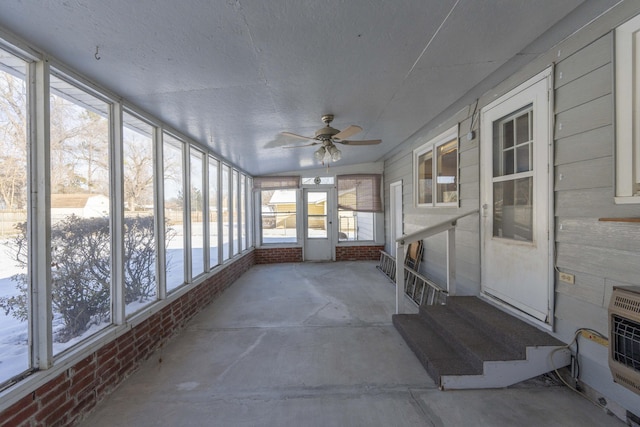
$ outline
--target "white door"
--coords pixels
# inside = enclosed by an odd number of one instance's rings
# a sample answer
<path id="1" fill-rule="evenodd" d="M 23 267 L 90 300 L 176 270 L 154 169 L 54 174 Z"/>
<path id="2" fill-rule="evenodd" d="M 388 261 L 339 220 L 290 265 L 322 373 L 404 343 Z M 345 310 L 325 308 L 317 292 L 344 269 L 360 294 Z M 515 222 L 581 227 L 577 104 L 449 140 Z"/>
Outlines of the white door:
<path id="1" fill-rule="evenodd" d="M 403 235 L 403 209 L 402 186 L 402 181 L 397 181 L 390 185 L 390 230 L 390 238 L 391 240 L 389 246 L 391 255 L 396 256 L 396 239 Z"/>
<path id="2" fill-rule="evenodd" d="M 484 108 L 481 113 L 481 167 L 482 261 L 481 276 L 482 290 L 485 295 L 499 300 L 543 322 L 551 323 L 550 311 L 552 303 L 552 266 L 550 256 L 550 182 L 549 167 L 551 133 L 550 128 L 551 72 L 550 68 Z"/>
<path id="3" fill-rule="evenodd" d="M 331 194 L 329 190 L 304 189 L 305 240 L 304 257 L 306 261 L 328 261 L 333 259 L 333 230 Z"/>

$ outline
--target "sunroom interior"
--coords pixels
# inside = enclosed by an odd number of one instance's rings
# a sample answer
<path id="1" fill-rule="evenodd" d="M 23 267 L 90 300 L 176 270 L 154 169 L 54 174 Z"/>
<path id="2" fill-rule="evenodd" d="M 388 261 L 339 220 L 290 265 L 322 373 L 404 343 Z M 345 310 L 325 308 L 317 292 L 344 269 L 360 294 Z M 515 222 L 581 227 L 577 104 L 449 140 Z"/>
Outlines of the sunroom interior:
<path id="1" fill-rule="evenodd" d="M 426 241 L 419 270 L 425 287 L 434 286 L 451 296 L 481 296 L 500 309 L 569 345 L 568 362 L 575 369 L 575 337 L 592 334 L 583 346 L 584 394 L 624 420 L 640 423 L 640 386 L 612 380 L 607 360 L 607 306 L 614 288 L 639 285 L 640 140 L 619 112 L 637 101 L 619 83 L 640 78 L 619 76 L 623 31 L 640 11 L 638 2 L 610 0 L 531 1 L 383 1 L 163 2 L 52 1 L 44 3 L 9 0 L 0 7 L 0 424 L 76 424 L 200 311 L 257 264 L 357 261 L 403 260 L 410 242 Z M 488 262 L 510 254 L 494 238 L 514 240 L 522 255 L 525 244 L 542 241 L 527 268 Z M 90 386 L 74 389 L 73 372 L 108 370 L 100 362 L 118 358 L 118 372 L 106 378 L 93 374 Z M 544 283 L 536 293 L 492 282 L 498 275 L 512 282 L 518 273 Z M 55 412 L 50 390 L 64 388 L 67 410 Z M 397 314 L 410 304 L 399 278 L 395 297 Z M 504 108 L 538 83 L 545 87 L 521 105 Z M 602 248 L 595 242 L 621 232 L 631 238 Z M 602 119 L 585 131 L 570 131 L 597 113 Z M 500 151 L 483 150 L 483 142 L 501 139 Z M 539 135 L 548 135 L 545 152 L 533 148 Z M 580 260 L 580 248 L 598 258 L 598 262 Z M 595 142 L 582 151 L 577 144 L 583 138 Z M 486 215 L 492 218 L 494 230 L 486 231 Z M 629 365 L 640 373 L 638 356 Z M 630 143 L 615 138 L 629 132 Z M 592 240 L 580 234 L 594 229 Z M 535 168 L 546 161 L 544 175 Z M 584 169 L 597 172 L 585 179 Z"/>

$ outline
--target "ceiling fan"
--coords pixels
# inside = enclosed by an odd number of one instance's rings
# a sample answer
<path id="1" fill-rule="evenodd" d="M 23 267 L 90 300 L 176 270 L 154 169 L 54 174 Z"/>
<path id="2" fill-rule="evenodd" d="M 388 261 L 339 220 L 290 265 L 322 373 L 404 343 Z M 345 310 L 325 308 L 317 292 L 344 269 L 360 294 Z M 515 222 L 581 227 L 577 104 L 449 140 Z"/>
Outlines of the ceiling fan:
<path id="1" fill-rule="evenodd" d="M 341 131 L 329 126 L 335 117 L 332 114 L 322 115 L 322 121 L 327 125 L 316 131 L 314 137 L 309 137 L 296 134 L 289 132 L 282 132 L 282 135 L 313 142 L 309 144 L 297 146 L 288 146 L 282 148 L 295 148 L 312 146 L 322 144 L 322 146 L 314 153 L 314 157 L 319 161 L 324 162 L 330 160 L 335 162 L 341 159 L 342 154 L 335 144 L 352 145 L 375 145 L 381 143 L 381 140 L 349 140 L 347 139 L 363 130 L 360 126 L 352 125 Z"/>

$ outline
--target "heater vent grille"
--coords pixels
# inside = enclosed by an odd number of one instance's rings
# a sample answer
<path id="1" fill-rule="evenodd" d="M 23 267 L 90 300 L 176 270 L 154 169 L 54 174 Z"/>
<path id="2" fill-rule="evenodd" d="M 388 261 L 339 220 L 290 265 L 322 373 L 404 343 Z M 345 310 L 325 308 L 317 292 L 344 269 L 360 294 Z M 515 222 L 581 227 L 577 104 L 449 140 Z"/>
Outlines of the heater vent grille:
<path id="1" fill-rule="evenodd" d="M 609 364 L 612 375 L 616 382 L 640 395 L 640 287 L 614 287 L 609 306 L 609 331 L 610 335 L 609 358 Z"/>

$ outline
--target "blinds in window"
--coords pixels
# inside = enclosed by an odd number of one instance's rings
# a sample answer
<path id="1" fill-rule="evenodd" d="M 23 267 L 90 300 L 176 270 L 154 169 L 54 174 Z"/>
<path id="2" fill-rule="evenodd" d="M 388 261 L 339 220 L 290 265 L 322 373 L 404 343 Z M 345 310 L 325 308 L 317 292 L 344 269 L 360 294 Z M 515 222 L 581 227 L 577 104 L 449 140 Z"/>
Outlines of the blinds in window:
<path id="1" fill-rule="evenodd" d="M 300 176 L 266 176 L 262 177 L 254 177 L 253 182 L 253 190 L 264 190 L 287 189 L 295 189 L 300 187 Z"/>
<path id="2" fill-rule="evenodd" d="M 341 209 L 351 210 L 361 212 L 383 212 L 380 189 L 381 185 L 381 174 L 357 174 L 355 175 L 339 175 L 336 177 L 337 181 L 338 197 L 338 207 Z"/>

